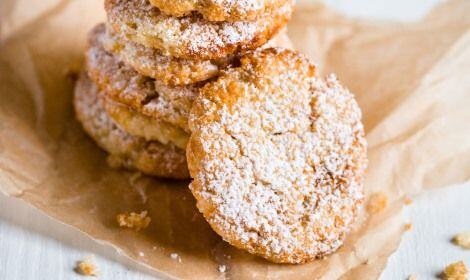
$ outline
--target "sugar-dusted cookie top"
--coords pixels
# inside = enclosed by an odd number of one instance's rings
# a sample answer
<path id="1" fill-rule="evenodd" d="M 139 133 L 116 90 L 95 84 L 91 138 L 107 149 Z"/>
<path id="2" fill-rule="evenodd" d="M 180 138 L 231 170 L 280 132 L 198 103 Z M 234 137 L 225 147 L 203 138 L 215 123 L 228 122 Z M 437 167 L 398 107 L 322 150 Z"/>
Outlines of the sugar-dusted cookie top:
<path id="1" fill-rule="evenodd" d="M 146 0 L 105 0 L 105 6 L 110 26 L 118 33 L 133 41 L 159 50 L 162 55 L 197 60 L 203 60 L 223 58 L 243 51 L 256 49 L 264 44 L 274 36 L 287 22 L 291 16 L 293 5 L 293 0 L 289 0 L 281 7 L 272 13 L 254 21 L 218 22 L 210 22 L 204 19 L 200 15 L 194 14 L 179 18 L 165 15 Z"/>
<path id="2" fill-rule="evenodd" d="M 193 179 L 190 188 L 197 200 L 197 206 L 215 231 L 232 245 L 278 263 L 302 263 L 331 253 L 340 247 L 363 201 L 363 175 L 367 164 L 366 147 L 360 110 L 352 94 L 340 84 L 333 75 L 324 80 L 316 76 L 315 67 L 304 57 L 293 51 L 272 48 L 253 52 L 242 57 L 240 67 L 227 70 L 216 81 L 205 86 L 195 101 L 190 116 L 190 127 L 192 134 L 186 151 L 190 173 Z"/>
<path id="3" fill-rule="evenodd" d="M 158 8 L 164 13 L 171 16 L 180 17 L 188 15 L 192 13 L 200 13 L 207 21 L 252 21 L 273 13 L 289 0 L 150 0 L 150 3 Z"/>

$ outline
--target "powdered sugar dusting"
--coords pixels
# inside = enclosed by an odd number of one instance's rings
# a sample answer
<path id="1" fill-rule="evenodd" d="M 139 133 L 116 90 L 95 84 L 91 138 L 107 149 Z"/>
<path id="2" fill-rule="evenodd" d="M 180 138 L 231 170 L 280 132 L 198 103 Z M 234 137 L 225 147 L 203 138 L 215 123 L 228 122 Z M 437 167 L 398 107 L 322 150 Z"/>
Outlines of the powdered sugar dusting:
<path id="1" fill-rule="evenodd" d="M 365 152 L 366 146 L 360 112 L 352 94 L 342 87 L 332 75 L 324 81 L 315 77 L 307 60 L 292 52 L 267 49 L 242 59 L 242 68 L 229 70 L 216 82 L 204 88 L 200 97 L 196 100 L 190 119 L 190 125 L 193 132 L 188 150 L 197 159 L 189 161 L 191 174 L 194 178 L 191 189 L 198 200 L 198 206 L 213 227 L 230 243 L 276 262 L 298 263 L 330 253 L 339 247 L 356 214 L 363 198 L 362 187 L 362 177 L 366 163 Z"/>
<path id="2" fill-rule="evenodd" d="M 179 17 L 196 12 L 202 15 L 207 21 L 238 21 L 242 20 L 247 21 L 252 21 L 269 14 L 284 4 L 288 0 L 193 0 L 185 1 L 163 0 L 150 0 L 150 2 L 166 14 L 173 16 Z"/>
<path id="3" fill-rule="evenodd" d="M 224 68 L 230 62 L 233 57 L 226 58 L 212 61 L 206 60 L 180 59 L 162 55 L 157 49 L 149 48 L 137 43 L 128 40 L 114 32 L 111 28 L 107 28 L 107 32 L 104 32 L 104 25 L 101 25 L 103 35 L 101 38 L 102 45 L 107 51 L 116 55 L 122 61 L 133 68 L 142 75 L 151 77 L 167 85 L 182 85 L 200 82 L 211 78 L 217 75 L 220 68 Z"/>
<path id="4" fill-rule="evenodd" d="M 262 45 L 279 29 L 287 22 L 292 12 L 293 0 L 289 0 L 272 14 L 255 21 L 217 22 L 209 22 L 197 15 L 193 15 L 180 18 L 164 15 L 146 0 L 107 0 L 105 5 L 108 15 L 108 20 L 113 28 L 118 32 L 137 42 L 160 50 L 163 55 L 188 58 L 211 59 L 223 57 L 232 54 L 238 50 L 253 49 Z"/>

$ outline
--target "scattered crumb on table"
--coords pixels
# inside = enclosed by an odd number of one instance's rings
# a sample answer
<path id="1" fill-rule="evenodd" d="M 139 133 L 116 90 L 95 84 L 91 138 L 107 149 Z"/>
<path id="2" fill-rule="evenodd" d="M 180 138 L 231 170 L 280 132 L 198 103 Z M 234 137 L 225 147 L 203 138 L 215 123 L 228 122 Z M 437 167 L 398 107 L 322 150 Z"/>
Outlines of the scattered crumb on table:
<path id="1" fill-rule="evenodd" d="M 441 275 L 441 279 L 448 280 L 467 280 L 468 272 L 468 270 L 463 261 L 459 261 L 446 266 L 446 267 Z"/>
<path id="2" fill-rule="evenodd" d="M 412 223 L 409 223 L 405 224 L 405 229 L 406 231 L 410 231 L 411 230 L 413 226 Z"/>
<path id="3" fill-rule="evenodd" d="M 452 239 L 453 243 L 465 249 L 470 249 L 470 232 L 465 232 L 463 233 L 458 234 Z"/>
<path id="4" fill-rule="evenodd" d="M 140 231 L 141 229 L 145 229 L 149 224 L 151 222 L 151 218 L 147 216 L 148 211 L 142 211 L 142 212 L 138 214 L 134 212 L 132 212 L 129 214 L 118 214 L 116 218 L 119 225 L 119 226 L 124 227 L 132 228 L 136 230 L 136 231 Z"/>
<path id="5" fill-rule="evenodd" d="M 219 265 L 218 270 L 220 273 L 224 273 L 226 270 L 226 266 L 224 265 Z"/>
<path id="6" fill-rule="evenodd" d="M 94 257 L 92 256 L 88 256 L 82 261 L 77 262 L 77 267 L 76 265 L 75 271 L 80 274 L 86 276 L 97 276 L 98 274 L 98 268 L 95 263 L 94 261 Z"/>

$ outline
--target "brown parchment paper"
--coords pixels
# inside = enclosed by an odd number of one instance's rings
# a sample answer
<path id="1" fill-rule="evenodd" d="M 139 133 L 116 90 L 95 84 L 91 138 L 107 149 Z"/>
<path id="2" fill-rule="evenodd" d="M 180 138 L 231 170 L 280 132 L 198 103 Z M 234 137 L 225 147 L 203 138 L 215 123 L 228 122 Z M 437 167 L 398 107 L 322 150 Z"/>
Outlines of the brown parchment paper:
<path id="1" fill-rule="evenodd" d="M 299 5 L 288 29 L 296 48 L 314 59 L 323 73 L 335 72 L 343 83 L 355 93 L 363 111 L 369 146 L 370 165 L 366 181 L 366 194 L 381 191 L 388 195 L 390 204 L 383 212 L 369 217 L 364 215 L 340 250 L 327 258 L 304 265 L 275 265 L 236 249 L 223 242 L 209 227 L 195 207 L 195 202 L 187 188 L 187 182 L 152 179 L 135 173 L 112 170 L 106 165 L 105 156 L 82 131 L 72 114 L 71 99 L 74 78 L 82 63 L 86 32 L 96 23 L 105 19 L 101 0 L 2 0 L 0 4 L 0 191 L 23 200 L 61 222 L 69 224 L 98 241 L 114 245 L 122 253 L 154 269 L 157 275 L 185 279 L 377 279 L 385 266 L 388 258 L 398 246 L 404 230 L 402 212 L 404 195 L 419 193 L 426 188 L 439 187 L 468 180 L 470 176 L 470 33 L 470 1 L 457 0 L 444 3 L 419 22 L 405 24 L 351 20 L 318 3 Z M 139 232 L 118 228 L 114 219 L 117 213 L 148 210 L 152 220 L 148 229 Z M 182 263 L 170 259 L 171 252 L 181 256 Z M 220 274 L 217 269 L 220 264 L 227 265 L 228 271 Z"/>

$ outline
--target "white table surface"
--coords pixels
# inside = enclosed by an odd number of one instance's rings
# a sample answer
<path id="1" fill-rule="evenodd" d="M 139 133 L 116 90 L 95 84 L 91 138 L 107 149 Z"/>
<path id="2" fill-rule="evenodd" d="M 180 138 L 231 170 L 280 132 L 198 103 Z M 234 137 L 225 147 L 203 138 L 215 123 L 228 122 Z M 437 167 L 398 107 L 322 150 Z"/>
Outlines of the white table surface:
<path id="1" fill-rule="evenodd" d="M 0 194 L 0 280 L 35 279 L 53 280 L 58 279 L 84 279 L 73 271 L 76 262 L 91 254 L 95 255 L 95 260 L 100 270 L 100 279 L 155 279 L 151 272 L 135 265 L 124 257 L 120 256 L 110 247 L 97 244 L 68 226 L 61 224 L 34 210 L 29 206 L 15 199 L 6 197 Z M 413 222 L 413 229 L 405 235 L 399 249 L 390 259 L 381 279 L 405 279 L 411 274 L 417 275 L 419 279 L 435 279 L 437 274 L 446 264 L 462 259 L 470 267 L 470 250 L 464 250 L 452 244 L 450 240 L 454 234 L 464 231 L 470 231 L 470 183 L 427 192 L 413 199 L 414 203 L 407 208 L 408 219 Z M 426 13 L 438 0 L 326 0 L 329 4 L 333 5 L 342 11 L 353 16 L 394 19 L 409 21 L 417 19 Z"/>

